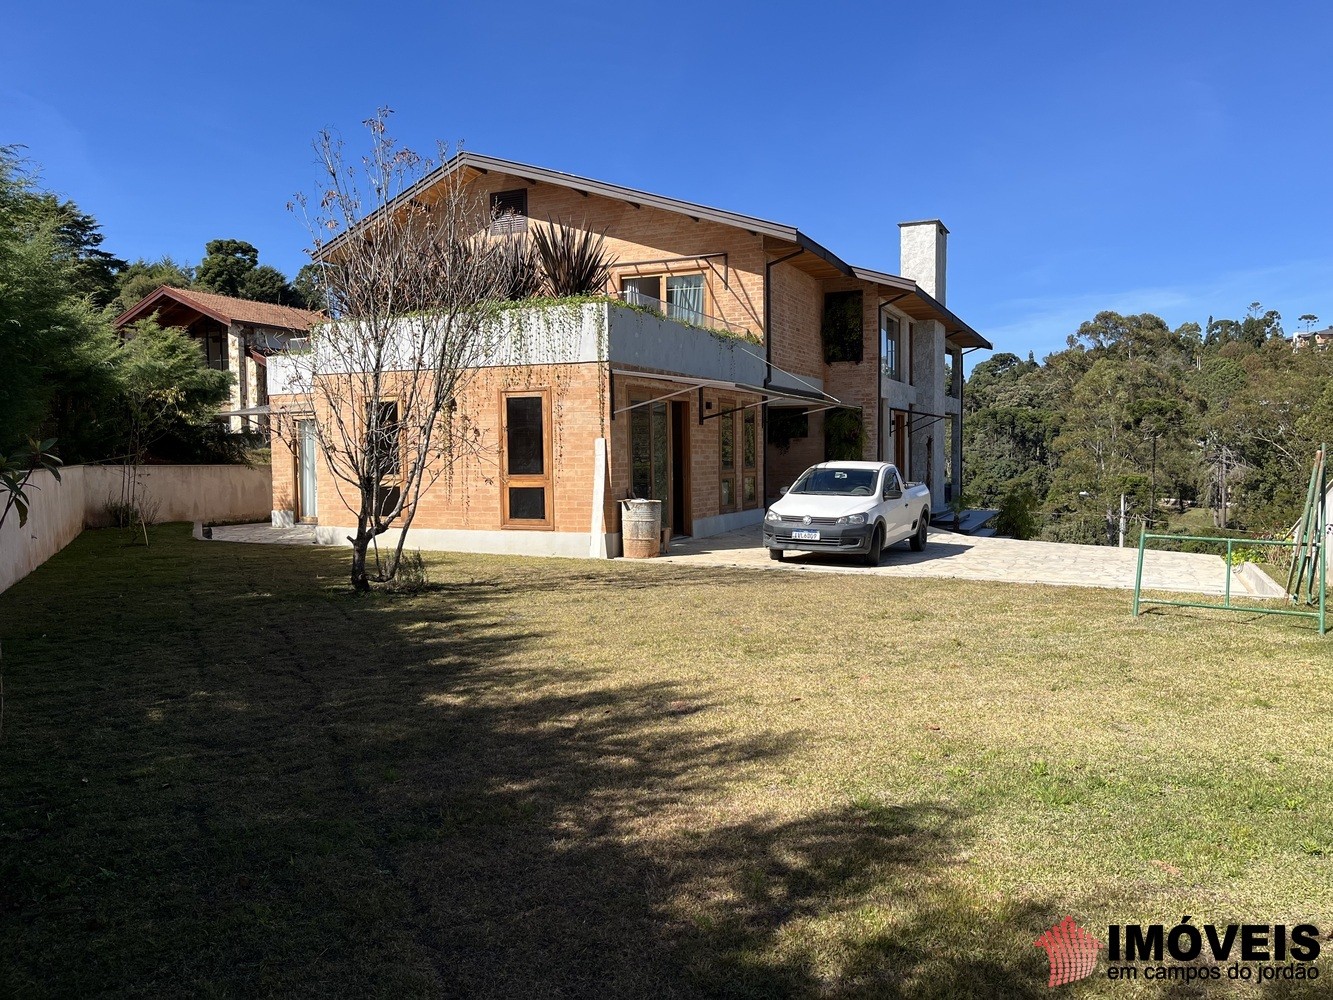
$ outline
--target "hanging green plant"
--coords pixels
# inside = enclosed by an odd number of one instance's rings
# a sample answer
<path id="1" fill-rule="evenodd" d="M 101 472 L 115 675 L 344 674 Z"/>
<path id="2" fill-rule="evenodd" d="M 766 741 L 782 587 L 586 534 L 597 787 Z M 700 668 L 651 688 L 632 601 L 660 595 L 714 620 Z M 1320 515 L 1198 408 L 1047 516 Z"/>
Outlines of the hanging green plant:
<path id="1" fill-rule="evenodd" d="M 809 437 L 809 420 L 808 413 L 802 409 L 770 407 L 766 417 L 768 443 L 773 446 L 782 454 L 786 454 L 793 439 Z"/>
<path id="2" fill-rule="evenodd" d="M 826 363 L 848 362 L 858 364 L 863 360 L 864 347 L 862 310 L 863 306 L 862 291 L 827 292 L 824 297 L 823 319 L 821 329 Z"/>
<path id="3" fill-rule="evenodd" d="M 860 411 L 853 408 L 837 408 L 826 412 L 824 424 L 825 434 L 825 452 L 827 461 L 853 461 L 862 459 L 864 450 L 864 430 Z"/>

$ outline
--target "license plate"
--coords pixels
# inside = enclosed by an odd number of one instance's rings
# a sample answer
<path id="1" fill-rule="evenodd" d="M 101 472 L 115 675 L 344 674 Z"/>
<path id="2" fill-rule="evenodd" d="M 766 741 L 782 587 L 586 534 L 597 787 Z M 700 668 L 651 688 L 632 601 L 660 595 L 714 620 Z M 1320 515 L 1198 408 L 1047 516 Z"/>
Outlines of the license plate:
<path id="1" fill-rule="evenodd" d="M 794 540 L 818 541 L 820 538 L 820 533 L 818 530 L 802 529 L 793 529 L 792 536 Z"/>

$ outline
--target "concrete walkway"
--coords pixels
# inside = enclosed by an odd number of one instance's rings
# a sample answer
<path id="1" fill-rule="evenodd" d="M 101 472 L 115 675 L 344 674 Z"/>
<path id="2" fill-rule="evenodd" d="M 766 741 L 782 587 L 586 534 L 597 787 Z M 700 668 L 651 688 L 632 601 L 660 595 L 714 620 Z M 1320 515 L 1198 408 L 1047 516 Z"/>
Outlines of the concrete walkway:
<path id="1" fill-rule="evenodd" d="M 877 568 L 864 567 L 853 559 L 819 555 L 790 555 L 782 562 L 771 561 L 761 543 L 761 529 L 756 526 L 705 539 L 673 541 L 670 556 L 658 558 L 657 563 L 736 567 L 791 572 L 864 573 L 884 576 L 950 578 L 1032 584 L 1133 589 L 1138 549 L 1091 546 L 970 536 L 932 529 L 925 552 L 915 553 L 904 542 L 886 549 Z M 1222 596 L 1227 572 L 1221 556 L 1149 551 L 1145 558 L 1143 589 Z M 212 536 L 215 541 L 278 544 L 315 544 L 314 527 L 306 524 L 282 529 L 262 523 L 213 527 Z M 1231 593 L 1238 597 L 1283 598 L 1284 591 L 1258 570 L 1247 566 L 1245 572 L 1232 571 Z"/>
<path id="2" fill-rule="evenodd" d="M 925 551 L 916 554 L 903 542 L 886 549 L 877 568 L 858 565 L 854 559 L 811 554 L 788 555 L 783 562 L 772 561 L 762 546 L 759 526 L 709 538 L 674 542 L 662 562 L 810 572 L 865 573 L 884 576 L 950 578 L 1036 584 L 1133 589 L 1138 548 L 1118 548 L 970 536 L 932 529 Z M 1145 555 L 1143 589 L 1212 595 L 1223 595 L 1228 571 L 1221 556 L 1150 551 Z M 1283 597 L 1283 590 L 1258 571 L 1250 567 L 1246 573 L 1231 571 L 1231 593 L 1238 597 Z"/>
<path id="3" fill-rule="evenodd" d="M 278 544 L 316 544 L 315 527 L 310 524 L 300 524 L 285 528 L 277 528 L 266 522 L 259 523 L 215 526 L 211 529 L 213 541 Z"/>

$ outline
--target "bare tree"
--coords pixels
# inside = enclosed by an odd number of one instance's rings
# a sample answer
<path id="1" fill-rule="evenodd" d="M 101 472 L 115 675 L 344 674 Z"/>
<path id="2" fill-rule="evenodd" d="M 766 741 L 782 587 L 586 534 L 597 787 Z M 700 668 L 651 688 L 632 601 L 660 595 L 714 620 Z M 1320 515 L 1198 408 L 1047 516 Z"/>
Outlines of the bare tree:
<path id="1" fill-rule="evenodd" d="M 457 402 L 480 365 L 493 355 L 497 346 L 496 302 L 503 274 L 503 253 L 485 236 L 489 215 L 457 174 L 443 177 L 427 191 L 411 190 L 435 165 L 428 159 L 398 145 L 387 130 L 388 108 L 364 123 L 371 137 L 368 155 L 349 161 L 341 139 L 326 129 L 316 140 L 322 186 L 316 197 L 295 199 L 313 237 L 313 252 L 334 318 L 312 330 L 307 351 L 291 352 L 297 391 L 308 395 L 319 447 L 346 507 L 355 516 L 350 577 L 355 590 L 394 578 L 420 498 L 462 456 L 480 447 L 479 434 Z M 368 550 L 378 536 L 395 527 L 400 530 L 392 555 L 368 572 Z"/>

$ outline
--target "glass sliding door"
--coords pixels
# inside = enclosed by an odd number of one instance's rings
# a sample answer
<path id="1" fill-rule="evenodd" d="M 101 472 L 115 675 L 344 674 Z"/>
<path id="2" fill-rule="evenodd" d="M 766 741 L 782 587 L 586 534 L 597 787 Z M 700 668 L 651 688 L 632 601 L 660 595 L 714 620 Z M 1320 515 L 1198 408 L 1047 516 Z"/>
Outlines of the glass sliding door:
<path id="1" fill-rule="evenodd" d="M 298 422 L 297 490 L 298 498 L 298 518 L 303 521 L 313 521 L 317 519 L 317 476 L 318 436 L 315 421 L 307 419 Z"/>

